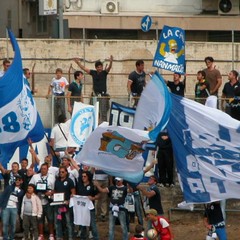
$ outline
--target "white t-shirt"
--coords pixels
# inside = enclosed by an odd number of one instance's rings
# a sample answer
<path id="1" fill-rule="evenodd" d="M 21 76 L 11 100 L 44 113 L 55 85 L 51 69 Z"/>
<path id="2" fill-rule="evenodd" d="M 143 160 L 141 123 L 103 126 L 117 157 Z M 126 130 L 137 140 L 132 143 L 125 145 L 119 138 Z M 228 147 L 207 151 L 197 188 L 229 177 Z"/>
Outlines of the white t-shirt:
<path id="1" fill-rule="evenodd" d="M 60 79 L 53 78 L 51 84 L 50 84 L 53 88 L 52 87 L 52 92 L 54 95 L 57 94 L 64 94 L 65 88 L 68 84 L 69 86 L 69 84 L 66 78 L 65 77 L 61 77 Z"/>
<path id="2" fill-rule="evenodd" d="M 47 176 L 42 176 L 40 172 L 39 174 L 37 174 L 33 175 L 29 183 L 34 184 L 37 188 L 37 184 L 40 183 L 44 183 L 46 184 L 46 188 L 49 190 L 54 190 L 55 180 L 55 176 L 53 174 L 49 174 L 49 172 Z M 42 198 L 42 200 L 40 197 L 42 204 L 42 205 L 46 205 L 48 202 L 46 198 Z"/>
<path id="3" fill-rule="evenodd" d="M 94 206 L 91 200 L 86 196 L 75 195 L 71 198 L 69 206 L 72 207 L 73 205 L 74 223 L 74 224 L 84 226 L 90 226 L 90 219 L 91 221 L 90 214 L 90 210 L 94 209 Z"/>
<path id="4" fill-rule="evenodd" d="M 55 143 L 54 149 L 59 148 L 66 148 L 67 146 L 67 142 L 66 137 L 67 138 L 68 139 L 69 129 L 70 129 L 71 119 L 70 119 L 64 123 L 56 124 L 52 129 L 50 137 L 52 139 L 54 139 L 54 145 Z M 65 134 L 66 138 L 65 138 L 63 134 L 64 133 Z M 59 124 L 61 128 L 60 130 L 59 126 Z M 61 129 L 63 130 L 61 131 Z"/>

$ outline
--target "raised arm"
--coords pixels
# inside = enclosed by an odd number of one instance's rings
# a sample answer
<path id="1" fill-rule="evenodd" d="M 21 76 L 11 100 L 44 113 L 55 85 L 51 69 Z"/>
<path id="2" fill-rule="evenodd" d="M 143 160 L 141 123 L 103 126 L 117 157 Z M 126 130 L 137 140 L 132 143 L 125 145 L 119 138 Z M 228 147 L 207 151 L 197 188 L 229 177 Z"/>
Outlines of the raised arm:
<path id="1" fill-rule="evenodd" d="M 75 58 L 73 59 L 76 64 L 83 70 L 89 74 L 90 74 L 90 69 L 89 69 L 83 65 L 82 66 L 81 62 L 79 58 Z"/>
<path id="2" fill-rule="evenodd" d="M 7 173 L 7 170 L 3 167 L 1 163 L 0 164 L 0 170 L 2 173 L 3 174 Z"/>
<path id="3" fill-rule="evenodd" d="M 94 185 L 95 186 L 96 186 L 99 192 L 104 193 L 108 193 L 109 191 L 107 187 L 106 188 L 102 188 L 99 183 L 98 181 L 93 181 Z"/>
<path id="4" fill-rule="evenodd" d="M 109 65 L 106 67 L 106 71 L 109 72 L 110 72 L 111 68 L 112 68 L 113 56 L 111 55 L 109 59 L 110 59 Z"/>

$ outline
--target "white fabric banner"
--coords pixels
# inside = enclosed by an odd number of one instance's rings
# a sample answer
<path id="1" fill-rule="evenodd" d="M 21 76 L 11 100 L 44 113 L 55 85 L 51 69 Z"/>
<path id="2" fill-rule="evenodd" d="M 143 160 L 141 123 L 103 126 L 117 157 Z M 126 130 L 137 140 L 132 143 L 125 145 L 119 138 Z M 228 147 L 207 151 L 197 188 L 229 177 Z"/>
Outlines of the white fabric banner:
<path id="1" fill-rule="evenodd" d="M 92 167 L 99 168 L 111 175 L 121 177 L 128 181 L 137 183 L 142 180 L 143 174 L 143 168 L 144 160 L 142 156 L 146 142 L 149 140 L 148 136 L 148 132 L 140 130 L 132 129 L 116 126 L 109 126 L 99 125 L 89 137 L 83 147 L 80 153 L 76 156 L 76 160 L 79 162 Z"/>
<path id="2" fill-rule="evenodd" d="M 71 119 L 70 130 L 68 137 L 68 146 L 75 147 L 79 147 L 83 145 L 89 136 L 96 127 L 97 127 L 98 123 L 98 102 L 93 106 L 94 105 L 89 105 L 79 102 L 75 102 L 74 105 L 72 117 Z"/>

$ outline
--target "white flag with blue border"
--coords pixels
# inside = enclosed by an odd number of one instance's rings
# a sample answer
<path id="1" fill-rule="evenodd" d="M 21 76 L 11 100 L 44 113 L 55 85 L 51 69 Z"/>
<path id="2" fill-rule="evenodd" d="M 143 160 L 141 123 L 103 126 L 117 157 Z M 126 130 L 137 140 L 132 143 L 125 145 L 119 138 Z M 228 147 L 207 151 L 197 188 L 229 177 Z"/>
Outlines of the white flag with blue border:
<path id="1" fill-rule="evenodd" d="M 73 114 L 72 115 L 69 134 L 68 137 L 68 146 L 74 147 L 78 147 L 83 146 L 87 139 L 95 128 L 97 127 L 98 123 L 98 103 L 97 101 L 93 107 L 93 105 L 89 105 L 79 102 L 74 102 Z"/>
<path id="2" fill-rule="evenodd" d="M 178 174 L 185 200 L 189 203 L 203 203 L 216 201 L 231 198 L 240 198 L 239 190 L 240 182 L 240 148 L 239 144 L 240 132 L 240 122 L 232 118 L 228 115 L 220 110 L 205 106 L 194 101 L 172 94 L 171 93 L 173 105 L 169 122 L 167 126 L 168 132 L 172 141 L 174 150 Z"/>

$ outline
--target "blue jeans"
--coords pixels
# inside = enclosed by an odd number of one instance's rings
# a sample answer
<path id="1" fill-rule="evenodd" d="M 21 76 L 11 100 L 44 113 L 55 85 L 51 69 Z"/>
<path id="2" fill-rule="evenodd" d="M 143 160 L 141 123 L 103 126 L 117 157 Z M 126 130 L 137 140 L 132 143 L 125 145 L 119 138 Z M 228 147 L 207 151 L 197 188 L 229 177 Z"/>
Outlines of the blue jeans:
<path id="1" fill-rule="evenodd" d="M 126 221 L 126 214 L 124 210 L 120 210 L 118 213 L 118 217 L 123 233 L 123 240 L 128 240 L 128 233 Z M 109 240 L 114 240 L 115 220 L 116 222 L 117 217 L 113 216 L 111 209 L 109 212 Z"/>
<path id="2" fill-rule="evenodd" d="M 14 238 L 16 226 L 17 212 L 17 208 L 6 208 L 2 210 L 2 214 L 3 232 L 3 240 L 9 240 L 7 239 L 13 240 Z M 9 237 L 8 234 L 8 228 L 9 230 Z M 10 226 L 10 230 L 9 228 Z"/>
<path id="3" fill-rule="evenodd" d="M 142 212 L 141 199 L 139 195 L 134 195 L 134 197 L 135 211 L 137 218 L 138 216 L 138 223 L 143 226 L 143 219 Z"/>
<path id="4" fill-rule="evenodd" d="M 56 238 L 59 239 L 63 239 L 63 233 L 66 228 L 67 228 L 68 235 L 68 239 L 73 239 L 73 216 L 71 212 L 72 210 L 71 208 L 67 208 L 67 212 L 63 213 L 61 213 L 63 218 L 65 215 L 65 221 L 63 225 L 63 219 L 58 219 L 58 207 L 55 207 L 55 220 Z M 65 223 L 65 227 L 64 225 Z"/>
<path id="5" fill-rule="evenodd" d="M 95 209 L 91 210 L 90 211 L 90 216 L 91 220 L 90 221 L 90 225 L 93 237 L 94 240 L 98 240 L 99 238 L 97 227 L 95 213 Z M 81 226 L 81 230 L 80 239 L 83 240 L 87 239 L 87 227 L 85 226 Z"/>
<path id="6" fill-rule="evenodd" d="M 223 228 L 216 228 L 216 230 L 215 230 L 217 235 L 219 239 L 220 240 L 227 240 L 226 230 L 224 226 Z"/>

